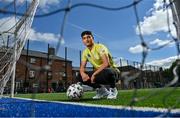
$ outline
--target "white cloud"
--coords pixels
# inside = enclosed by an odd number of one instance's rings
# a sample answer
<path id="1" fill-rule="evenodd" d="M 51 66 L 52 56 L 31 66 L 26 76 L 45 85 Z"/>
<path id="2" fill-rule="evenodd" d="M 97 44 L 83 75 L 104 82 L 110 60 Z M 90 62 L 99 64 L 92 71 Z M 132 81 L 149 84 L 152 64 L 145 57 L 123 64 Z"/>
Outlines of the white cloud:
<path id="1" fill-rule="evenodd" d="M 13 2 L 15 0 L 0 0 L 0 2 Z M 24 0 L 16 0 L 16 3 L 20 3 L 24 2 Z"/>
<path id="2" fill-rule="evenodd" d="M 147 35 L 156 34 L 154 33 L 161 32 L 168 32 L 167 17 L 167 11 L 162 9 L 163 7 L 163 0 L 156 0 L 154 4 L 152 9 L 149 10 L 149 13 L 150 11 L 152 15 L 150 16 L 145 16 L 142 22 L 140 22 L 140 23 L 142 34 Z M 176 36 L 176 31 L 174 25 L 172 24 L 173 22 L 172 14 L 171 9 L 168 9 L 170 25 L 171 32 L 175 38 Z M 139 33 L 138 28 L 139 27 L 136 27 L 136 31 L 137 35 Z"/>
<path id="3" fill-rule="evenodd" d="M 164 59 L 156 60 L 146 63 L 146 64 L 160 66 L 165 68 L 169 68 L 174 61 L 179 57 L 176 56 L 171 56 L 173 57 L 169 57 Z"/>
<path id="4" fill-rule="evenodd" d="M 46 7 L 50 5 L 55 5 L 59 4 L 61 0 L 40 0 L 39 6 L 42 8 Z"/>
<path id="5" fill-rule="evenodd" d="M 54 6 L 59 5 L 59 3 L 63 0 L 39 0 L 39 6 L 42 10 L 47 12 L 50 8 L 50 6 Z M 16 2 L 17 4 L 21 4 L 25 2 L 26 0 L 17 0 Z M 12 2 L 15 0 L 5 0 L 2 2 Z M 32 1 L 33 0 L 31 0 L 27 0 L 30 4 Z"/>
<path id="6" fill-rule="evenodd" d="M 28 31 L 30 31 L 29 38 L 31 40 L 36 40 L 44 42 L 53 43 L 57 43 L 59 39 L 60 35 L 52 33 L 44 33 L 38 32 L 33 29 L 29 29 Z M 8 17 L 0 19 L 0 32 L 3 32 L 9 30 L 13 25 L 14 27 L 15 23 L 20 19 L 15 19 L 15 17 Z M 13 30 L 15 29 L 11 30 L 11 32 L 15 31 Z M 6 37 L 5 38 L 6 40 Z"/>
<path id="7" fill-rule="evenodd" d="M 39 0 L 39 6 L 44 12 L 48 12 L 51 7 L 52 9 L 52 6 L 56 6 L 60 4 L 59 3 L 63 0 Z M 31 1 L 33 0 L 29 0 L 27 1 Z"/>
<path id="8" fill-rule="evenodd" d="M 154 2 L 153 6 L 148 12 L 152 13 L 151 14 L 150 16 L 146 16 L 142 19 L 144 20 L 140 22 L 141 30 L 143 35 L 150 35 L 155 34 L 159 32 L 168 32 L 167 15 L 167 11 L 165 10 L 163 10 L 164 4 L 163 5 L 163 0 L 155 0 L 155 4 Z M 169 42 L 168 46 L 171 46 L 175 43 L 173 42 L 169 43 L 170 41 L 171 40 L 164 40 L 156 39 L 148 43 L 151 45 L 160 46 L 167 44 Z M 170 26 L 171 32 L 174 37 L 178 37 L 176 35 L 176 30 L 173 24 L 173 20 L 172 13 L 171 9 L 168 9 L 169 17 Z M 129 50 L 132 53 L 141 53 L 143 50 L 141 45 L 135 45 L 137 46 L 130 47 Z M 136 33 L 139 34 L 138 27 L 136 27 Z M 167 36 L 170 37 L 169 33 Z"/>
<path id="9" fill-rule="evenodd" d="M 160 8 L 163 8 L 163 0 L 155 0 L 155 2 L 153 6 L 154 9 L 157 10 Z M 166 0 L 166 2 L 167 2 L 167 1 Z"/>
<path id="10" fill-rule="evenodd" d="M 142 53 L 143 52 L 143 48 L 142 45 L 139 44 L 133 47 L 130 47 L 129 50 L 129 52 L 136 54 L 137 53 Z M 149 49 L 145 51 L 151 51 Z M 146 49 L 145 47 L 144 51 Z"/>
<path id="11" fill-rule="evenodd" d="M 1 19 L 0 20 L 0 32 L 3 32 L 9 30 L 14 24 L 15 26 L 15 23 L 19 20 L 14 17 L 6 17 Z"/>
<path id="12" fill-rule="evenodd" d="M 129 53 L 130 52 L 135 54 L 136 53 L 141 53 L 143 50 L 142 44 L 141 46 L 140 44 L 133 47 L 130 47 L 129 49 Z"/>
<path id="13" fill-rule="evenodd" d="M 157 38 L 157 39 L 154 40 L 149 42 L 150 45 L 154 45 L 156 47 L 166 45 L 166 44 L 170 47 L 172 47 L 174 44 L 174 42 L 170 42 L 170 40 L 161 40 Z M 135 46 L 129 48 L 129 52 L 134 53 L 132 54 L 142 53 L 143 49 L 142 45 L 139 44 Z M 150 49 L 147 50 L 150 51 Z"/>
<path id="14" fill-rule="evenodd" d="M 148 17 L 146 17 L 145 15 L 144 20 L 143 22 L 140 22 L 140 25 L 142 29 L 142 34 L 147 35 L 153 34 L 159 31 L 162 31 L 167 32 L 168 30 L 166 19 L 166 15 L 165 11 L 161 10 L 160 11 L 156 11 L 152 16 Z M 136 31 L 138 30 L 136 27 Z"/>
<path id="15" fill-rule="evenodd" d="M 167 44 L 169 45 L 167 46 L 171 46 L 175 43 L 173 42 L 170 43 L 170 40 L 164 40 L 156 39 L 152 41 L 151 40 L 150 44 L 153 45 L 161 46 Z"/>
<path id="16" fill-rule="evenodd" d="M 57 43 L 59 39 L 60 36 L 52 33 L 43 33 L 37 32 L 33 29 L 32 28 L 29 36 L 30 41 L 31 40 L 35 40 L 44 42 L 53 43 Z"/>
<path id="17" fill-rule="evenodd" d="M 178 57 L 176 56 L 171 56 L 173 57 L 163 58 L 165 59 L 156 60 L 149 62 L 145 63 L 148 65 L 153 65 L 165 68 L 169 68 L 172 64 Z M 127 66 L 128 65 L 127 60 L 121 57 L 120 58 L 116 58 L 114 59 L 115 63 L 119 66 Z M 121 58 L 121 65 L 120 63 L 119 59 L 120 60 Z"/>

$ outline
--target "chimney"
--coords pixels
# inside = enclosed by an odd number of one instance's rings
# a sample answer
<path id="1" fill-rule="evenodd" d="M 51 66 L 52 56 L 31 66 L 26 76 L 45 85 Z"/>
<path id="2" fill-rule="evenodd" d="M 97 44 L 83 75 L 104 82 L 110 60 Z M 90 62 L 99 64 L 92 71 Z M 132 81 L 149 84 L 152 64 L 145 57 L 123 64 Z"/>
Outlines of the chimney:
<path id="1" fill-rule="evenodd" d="M 55 55 L 55 48 L 51 47 L 48 49 L 49 56 L 50 55 Z"/>

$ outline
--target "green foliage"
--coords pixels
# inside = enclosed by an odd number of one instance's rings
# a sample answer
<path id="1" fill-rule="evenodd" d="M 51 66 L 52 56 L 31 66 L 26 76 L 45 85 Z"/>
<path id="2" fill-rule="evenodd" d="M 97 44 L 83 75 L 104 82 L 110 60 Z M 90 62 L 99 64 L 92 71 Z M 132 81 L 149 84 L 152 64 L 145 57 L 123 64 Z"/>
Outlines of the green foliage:
<path id="1" fill-rule="evenodd" d="M 172 72 L 174 68 L 177 64 L 178 65 L 177 69 L 178 76 L 179 74 L 180 76 L 180 59 L 177 59 L 173 64 L 172 62 L 172 67 L 171 65 L 170 69 Z M 179 63 L 179 64 L 178 64 L 178 63 Z"/>
<path id="2" fill-rule="evenodd" d="M 178 66 L 178 62 L 180 62 L 180 59 L 178 59 L 174 62 L 173 62 L 169 69 L 165 69 L 162 74 L 163 74 L 163 77 L 168 78 L 171 80 L 174 78 L 173 69 L 174 69 L 177 64 Z M 177 73 L 180 77 L 180 64 L 177 68 Z M 180 84 L 180 79 L 179 82 Z"/>
<path id="3" fill-rule="evenodd" d="M 163 74 L 163 77 L 166 78 L 171 78 L 172 79 L 173 78 L 173 74 L 171 70 L 169 69 L 165 69 L 162 74 Z"/>

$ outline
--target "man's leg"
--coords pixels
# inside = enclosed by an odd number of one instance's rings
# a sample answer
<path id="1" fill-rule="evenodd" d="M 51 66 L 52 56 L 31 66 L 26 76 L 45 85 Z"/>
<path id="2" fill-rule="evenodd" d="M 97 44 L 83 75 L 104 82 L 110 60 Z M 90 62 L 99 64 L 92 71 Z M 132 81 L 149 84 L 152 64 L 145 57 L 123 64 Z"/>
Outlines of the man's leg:
<path id="1" fill-rule="evenodd" d="M 91 83 L 91 80 L 90 79 L 86 81 L 83 81 L 82 77 L 81 77 L 80 73 L 79 73 L 76 79 L 79 81 L 77 82 L 80 82 L 85 85 L 87 85 L 94 88 L 94 89 L 102 87 L 98 84 L 96 83 Z M 86 72 L 86 75 L 87 73 L 89 77 L 91 77 L 93 73 L 94 72 Z"/>
<path id="2" fill-rule="evenodd" d="M 81 75 L 79 74 L 77 78 L 77 80 L 85 85 L 87 85 L 93 87 L 95 90 L 96 88 L 96 95 L 92 98 L 95 99 L 99 99 L 109 95 L 109 93 L 105 87 L 100 85 L 101 84 L 95 83 L 91 83 L 91 80 L 90 79 L 86 81 L 83 81 Z M 91 77 L 93 73 L 94 72 L 89 72 L 87 73 L 89 77 Z"/>
<path id="3" fill-rule="evenodd" d="M 116 70 L 115 70 L 111 68 L 106 68 L 108 69 L 105 69 L 102 71 L 97 75 L 96 74 L 95 81 L 95 82 L 99 84 L 110 85 L 109 94 L 107 98 L 110 99 L 116 99 L 118 92 L 115 86 L 116 80 L 117 75 Z"/>
<path id="4" fill-rule="evenodd" d="M 115 70 L 114 70 L 110 68 L 105 68 L 107 69 L 102 70 L 100 73 L 95 76 L 95 83 L 106 85 L 110 85 L 111 88 L 114 88 L 115 87 L 116 79 L 116 75 Z"/>

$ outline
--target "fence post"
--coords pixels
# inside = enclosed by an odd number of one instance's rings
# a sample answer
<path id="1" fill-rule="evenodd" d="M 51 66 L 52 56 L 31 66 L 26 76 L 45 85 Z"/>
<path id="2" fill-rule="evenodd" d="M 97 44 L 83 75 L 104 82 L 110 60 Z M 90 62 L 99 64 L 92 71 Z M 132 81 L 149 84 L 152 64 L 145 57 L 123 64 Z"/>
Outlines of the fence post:
<path id="1" fill-rule="evenodd" d="M 65 89 L 67 86 L 67 81 L 68 77 L 67 70 L 67 47 L 65 47 Z"/>
<path id="2" fill-rule="evenodd" d="M 49 70 L 46 70 L 46 91 L 48 94 L 48 76 Z M 48 46 L 47 57 L 47 64 L 49 67 L 49 44 L 48 42 Z"/>
<path id="3" fill-rule="evenodd" d="M 122 67 L 122 61 L 120 57 L 120 67 Z"/>

